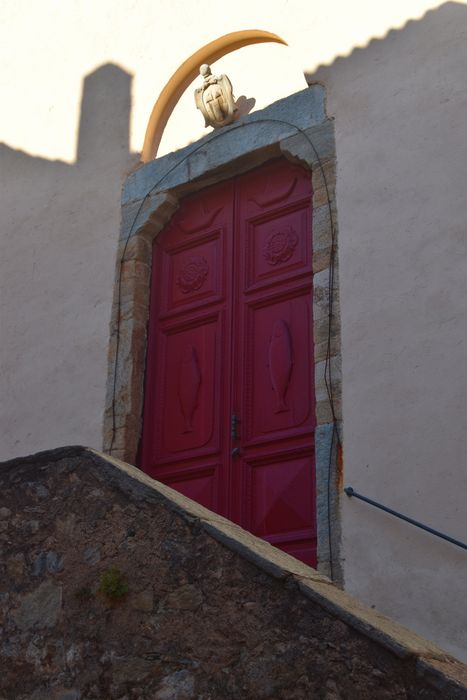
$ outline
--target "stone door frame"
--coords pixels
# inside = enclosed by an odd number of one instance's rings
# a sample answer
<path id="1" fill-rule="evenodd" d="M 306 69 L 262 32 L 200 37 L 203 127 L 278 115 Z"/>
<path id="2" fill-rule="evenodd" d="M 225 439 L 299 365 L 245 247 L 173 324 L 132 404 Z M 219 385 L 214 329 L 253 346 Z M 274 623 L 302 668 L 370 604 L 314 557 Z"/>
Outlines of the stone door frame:
<path id="1" fill-rule="evenodd" d="M 324 105 L 324 88 L 315 85 L 248 116 L 232 126 L 213 132 L 194 144 L 144 165 L 128 177 L 123 189 L 121 229 L 117 253 L 116 276 L 111 321 L 106 406 L 104 418 L 103 450 L 131 464 L 136 462 L 142 429 L 145 367 L 153 241 L 177 209 L 179 200 L 214 183 L 240 174 L 282 155 L 310 170 L 312 190 L 314 364 L 316 403 L 316 468 L 318 568 L 339 582 L 341 578 L 340 553 L 340 513 L 339 500 L 342 489 L 341 449 L 330 449 L 337 430 L 341 433 L 341 367 L 337 261 L 337 218 L 335 202 L 336 164 L 333 121 L 326 117 Z M 334 418 L 327 391 L 325 375 L 327 349 L 330 340 Z M 333 279 L 333 299 L 331 328 L 329 324 L 329 281 Z M 332 277 L 330 268 L 333 230 L 334 234 L 334 260 Z"/>

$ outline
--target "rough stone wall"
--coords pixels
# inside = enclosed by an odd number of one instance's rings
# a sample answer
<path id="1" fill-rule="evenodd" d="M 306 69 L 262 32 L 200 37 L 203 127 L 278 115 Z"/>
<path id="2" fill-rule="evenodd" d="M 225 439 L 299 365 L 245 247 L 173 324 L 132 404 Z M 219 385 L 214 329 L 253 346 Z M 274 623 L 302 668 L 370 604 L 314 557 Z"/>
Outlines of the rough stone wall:
<path id="1" fill-rule="evenodd" d="M 237 698 L 343 699 L 467 698 L 467 669 L 437 648 L 372 611 L 367 610 L 333 586 L 327 578 L 130 467 L 83 448 L 64 448 L 0 465 L 0 544 L 2 549 L 0 603 L 0 699 L 7 700 L 149 699 L 154 700 Z"/>

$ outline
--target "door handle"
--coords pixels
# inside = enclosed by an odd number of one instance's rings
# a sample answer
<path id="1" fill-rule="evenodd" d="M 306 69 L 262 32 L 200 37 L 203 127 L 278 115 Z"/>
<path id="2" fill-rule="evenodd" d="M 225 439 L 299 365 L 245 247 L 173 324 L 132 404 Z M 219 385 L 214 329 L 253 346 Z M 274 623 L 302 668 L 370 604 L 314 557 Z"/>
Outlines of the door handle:
<path id="1" fill-rule="evenodd" d="M 239 421 L 238 416 L 232 414 L 231 419 L 231 441 L 235 441 L 239 439 L 238 430 L 238 425 Z"/>
<path id="2" fill-rule="evenodd" d="M 236 447 L 232 449 L 231 454 L 232 457 L 235 458 L 239 457 L 241 453 L 241 451 L 239 447 Z"/>

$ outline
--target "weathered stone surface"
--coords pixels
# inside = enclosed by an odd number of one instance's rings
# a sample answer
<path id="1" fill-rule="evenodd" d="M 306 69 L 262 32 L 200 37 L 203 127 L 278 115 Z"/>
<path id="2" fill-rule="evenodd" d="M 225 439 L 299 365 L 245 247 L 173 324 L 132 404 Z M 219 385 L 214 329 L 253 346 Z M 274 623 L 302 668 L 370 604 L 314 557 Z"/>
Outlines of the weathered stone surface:
<path id="1" fill-rule="evenodd" d="M 313 282 L 314 297 L 313 316 L 315 322 L 323 317 L 328 317 L 329 311 L 329 269 L 325 269 L 314 275 Z M 335 270 L 334 277 L 333 302 L 337 305 L 339 300 L 338 289 L 338 281 L 336 272 Z"/>
<path id="2" fill-rule="evenodd" d="M 163 678 L 160 687 L 155 696 L 155 700 L 190 700 L 195 697 L 194 691 L 195 679 L 188 671 L 183 670 L 181 671 L 177 671 Z"/>
<path id="3" fill-rule="evenodd" d="M 54 700 L 80 700 L 81 694 L 79 690 L 73 689 L 64 689 L 62 690 L 55 691 Z"/>
<path id="4" fill-rule="evenodd" d="M 35 627 L 40 628 L 52 627 L 56 625 L 61 608 L 62 598 L 62 588 L 47 580 L 36 589 L 21 599 L 20 606 L 13 614 L 13 618 L 20 629 L 27 630 Z"/>
<path id="5" fill-rule="evenodd" d="M 122 196 L 122 205 L 140 199 L 161 180 L 159 189 L 168 190 L 228 163 L 234 157 L 238 158 L 273 142 L 291 137 L 303 141 L 304 137 L 296 131 L 295 125 L 304 131 L 314 124 L 321 124 L 325 119 L 324 90 L 319 84 L 276 102 L 260 111 L 243 118 L 241 123 L 223 129 L 222 133 L 216 132 L 197 142 L 197 146 L 205 145 L 205 148 L 200 148 L 190 157 L 189 163 L 183 159 L 193 151 L 193 147 L 189 146 L 145 164 L 127 179 Z M 179 163 L 179 167 L 173 168 Z"/>
<path id="6" fill-rule="evenodd" d="M 124 685 L 129 677 L 134 682 L 138 683 L 145 680 L 154 668 L 155 664 L 153 660 L 130 656 L 125 657 L 120 657 L 112 660 L 112 669 L 113 681 L 117 686 Z"/>
<path id="7" fill-rule="evenodd" d="M 317 533 L 319 570 L 326 574 L 331 576 L 331 556 L 333 580 L 342 583 L 342 576 L 339 561 L 340 534 L 339 521 L 336 516 L 339 508 L 339 495 L 342 491 L 342 469 L 338 469 L 335 457 L 337 432 L 341 433 L 342 427 L 340 423 L 336 426 L 331 423 L 317 425 L 315 432 L 316 493 L 317 517 Z M 333 454 L 330 454 L 332 444 Z M 329 522 L 333 524 L 329 529 Z"/>
<path id="8" fill-rule="evenodd" d="M 64 557 L 56 552 L 54 551 L 48 551 L 46 555 L 46 568 L 49 573 L 58 573 L 62 571 L 64 567 Z"/>
<path id="9" fill-rule="evenodd" d="M 458 700 L 467 698 L 467 669 L 426 641 L 350 598 L 322 575 L 270 546 L 232 523 L 154 481 L 132 467 L 105 458 L 92 451 L 62 449 L 0 466 L 0 490 L 18 517 L 18 528 L 5 545 L 5 574 L 0 580 L 0 700 L 39 700 L 191 700 L 283 699 L 372 700 Z M 19 526 L 38 496 L 27 484 L 43 480 L 49 492 L 47 507 L 37 514 L 39 529 L 32 534 Z M 317 430 L 317 466 L 324 480 L 317 485 L 324 505 L 325 471 L 331 426 L 323 426 Z M 128 595 L 113 598 L 101 590 L 102 577 L 112 568 L 129 588 Z M 91 565 L 82 557 L 85 551 L 91 560 L 99 551 L 99 560 Z"/>
<path id="10" fill-rule="evenodd" d="M 23 553 L 18 553 L 9 559 L 6 564 L 7 572 L 14 580 L 21 579 L 24 573 L 25 565 L 25 559 Z"/>
<path id="11" fill-rule="evenodd" d="M 28 485 L 34 497 L 34 496 L 38 499 L 43 499 L 49 497 L 49 491 L 44 485 L 40 483 L 33 482 Z"/>
<path id="12" fill-rule="evenodd" d="M 22 700 L 80 700 L 82 696 L 78 689 L 58 687 L 53 689 L 38 689 L 32 695 L 20 699 Z"/>
<path id="13" fill-rule="evenodd" d="M 32 569 L 32 575 L 39 577 L 43 575 L 46 571 L 47 559 L 47 555 L 45 551 L 41 551 L 35 557 Z"/>
<path id="14" fill-rule="evenodd" d="M 198 609 L 203 600 L 202 592 L 195 586 L 190 584 L 186 584 L 173 591 L 161 602 L 163 607 L 178 610 L 190 610 L 194 611 Z"/>
<path id="15" fill-rule="evenodd" d="M 154 606 L 154 595 L 152 587 L 137 594 L 135 594 L 131 602 L 132 607 L 136 610 L 144 611 L 148 612 L 153 610 Z"/>
<path id="16" fill-rule="evenodd" d="M 91 546 L 86 548 L 83 553 L 83 561 L 91 565 L 97 564 L 100 560 L 100 552 L 98 547 Z"/>

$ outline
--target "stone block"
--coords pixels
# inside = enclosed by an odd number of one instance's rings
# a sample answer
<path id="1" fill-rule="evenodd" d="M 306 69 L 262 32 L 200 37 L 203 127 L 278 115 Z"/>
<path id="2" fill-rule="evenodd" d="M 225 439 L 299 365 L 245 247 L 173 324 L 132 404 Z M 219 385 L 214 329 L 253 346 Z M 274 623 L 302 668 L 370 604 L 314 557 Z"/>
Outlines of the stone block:
<path id="1" fill-rule="evenodd" d="M 148 305 L 144 304 L 140 304 L 134 303 L 133 299 L 133 300 L 122 303 L 120 307 L 120 316 L 121 320 L 126 321 L 135 320 L 139 324 L 144 325 L 147 321 L 149 312 Z"/>
<path id="2" fill-rule="evenodd" d="M 313 251 L 316 252 L 329 248 L 331 243 L 331 231 L 329 207 L 325 204 L 321 206 L 313 209 L 312 229 L 313 243 Z M 335 214 L 335 211 L 331 210 L 331 214 Z"/>
<path id="3" fill-rule="evenodd" d="M 329 269 L 331 258 L 331 248 L 330 247 L 319 250 L 313 250 L 313 257 L 312 261 L 313 275 L 318 273 Z"/>
<path id="4" fill-rule="evenodd" d="M 315 364 L 324 362 L 328 355 L 328 342 L 327 338 L 320 342 L 314 344 L 314 360 Z M 330 352 L 330 357 L 334 357 L 340 355 L 341 350 L 340 335 L 337 330 L 331 333 Z"/>
<path id="5" fill-rule="evenodd" d="M 50 581 L 45 581 L 36 589 L 22 597 L 19 608 L 13 614 L 13 618 L 17 626 L 23 631 L 35 628 L 51 628 L 57 624 L 62 604 L 62 587 L 56 585 Z"/>
<path id="6" fill-rule="evenodd" d="M 292 135 L 281 141 L 280 145 L 282 152 L 294 157 L 310 166 L 314 169 L 319 165 L 318 159 L 324 164 L 331 159 L 335 159 L 335 148 L 333 124 L 331 121 L 323 121 L 321 124 L 305 129 L 305 135 L 301 134 Z M 310 139 L 311 143 L 307 140 Z"/>
<path id="7" fill-rule="evenodd" d="M 340 557 L 340 532 L 339 504 L 342 487 L 337 476 L 337 438 L 341 431 L 341 424 L 335 427 L 332 422 L 317 425 L 315 432 L 316 487 L 318 549 L 318 558 L 320 562 L 320 570 L 330 575 L 331 571 L 330 558 L 332 554 L 334 580 L 340 581 L 342 575 Z"/>
<path id="8" fill-rule="evenodd" d="M 149 588 L 138 593 L 133 595 L 131 600 L 131 604 L 134 609 L 139 611 L 148 612 L 152 611 L 154 607 L 154 594 L 152 588 Z"/>
<path id="9" fill-rule="evenodd" d="M 130 283 L 122 284 L 120 295 L 120 311 L 125 306 L 134 304 L 136 306 L 140 306 L 149 311 L 149 303 L 150 289 L 149 284 L 143 284 L 141 279 L 137 277 L 133 277 Z M 116 299 L 112 313 L 112 318 L 114 323 L 116 319 L 118 308 Z M 129 318 L 130 321 L 131 316 Z"/>
<path id="10" fill-rule="evenodd" d="M 142 284 L 147 285 L 149 284 L 150 274 L 150 268 L 147 263 L 136 260 L 126 260 L 122 265 L 120 280 L 123 288 L 125 284 L 131 281 L 136 280 Z"/>
<path id="11" fill-rule="evenodd" d="M 196 143 L 144 165 L 128 178 L 123 191 L 122 200 L 123 205 L 140 200 L 153 188 L 157 191 L 167 191 L 200 177 L 229 163 L 274 143 L 281 143 L 285 150 L 293 154 L 308 149 L 308 155 L 313 158 L 310 146 L 305 137 L 297 131 L 296 126 L 303 130 L 314 139 L 319 153 L 325 159 L 329 156 L 329 152 L 334 153 L 334 148 L 330 151 L 327 140 L 321 132 L 316 130 L 324 121 L 326 125 L 326 130 L 332 134 L 332 122 L 325 121 L 324 90 L 323 86 L 315 85 L 270 105 L 262 110 L 243 117 L 240 122 L 208 135 Z"/>
<path id="12" fill-rule="evenodd" d="M 83 561 L 87 564 L 92 566 L 98 564 L 101 558 L 100 551 L 99 547 L 89 546 L 84 549 L 83 554 Z"/>
<path id="13" fill-rule="evenodd" d="M 169 609 L 183 611 L 195 611 L 200 607 L 203 601 L 203 595 L 200 589 L 193 585 L 189 584 L 186 584 L 170 592 L 166 597 L 161 600 L 159 608 L 164 609 Z"/>
<path id="14" fill-rule="evenodd" d="M 315 394 L 317 402 L 328 400 L 328 389 L 326 385 L 326 381 L 332 380 L 332 387 L 334 395 L 340 396 L 341 390 L 341 382 L 342 378 L 341 373 L 341 362 L 339 357 L 332 357 L 327 368 L 326 361 L 319 362 L 315 366 Z"/>
<path id="15" fill-rule="evenodd" d="M 330 277 L 329 267 L 314 275 L 313 282 L 313 317 L 315 321 L 320 319 L 329 315 L 329 305 L 330 297 L 329 293 Z M 333 311 L 338 309 L 339 302 L 338 275 L 337 264 L 334 269 L 333 288 Z"/>
<path id="16" fill-rule="evenodd" d="M 316 416 L 317 424 L 320 425 L 328 423 L 332 421 L 333 417 L 329 400 L 325 399 L 316 403 Z M 334 397 L 334 412 L 338 420 L 342 420 L 342 400 L 338 395 Z"/>
<path id="17" fill-rule="evenodd" d="M 124 243 L 132 237 L 137 235 L 143 237 L 150 243 L 164 225 L 168 222 L 178 206 L 178 199 L 167 191 L 170 185 L 162 182 L 160 188 L 157 188 L 157 180 L 146 190 L 140 192 L 136 201 L 123 203 L 120 239 Z M 134 176 L 141 172 L 145 168 L 141 168 Z"/>
<path id="18" fill-rule="evenodd" d="M 194 691 L 195 677 L 187 670 L 179 670 L 165 676 L 162 680 L 159 689 L 154 696 L 155 700 L 191 700 L 197 697 Z"/>
<path id="19" fill-rule="evenodd" d="M 335 191 L 334 186 L 328 184 L 328 188 L 321 186 L 313 190 L 313 207 L 319 208 L 325 205 L 329 209 L 335 199 Z"/>
<path id="20" fill-rule="evenodd" d="M 121 260 L 124 254 L 124 261 L 129 261 L 133 260 L 145 263 L 150 266 L 152 257 L 152 244 L 144 237 L 140 235 L 133 235 L 125 245 L 125 241 L 121 241 L 118 248 L 117 260 Z"/>

